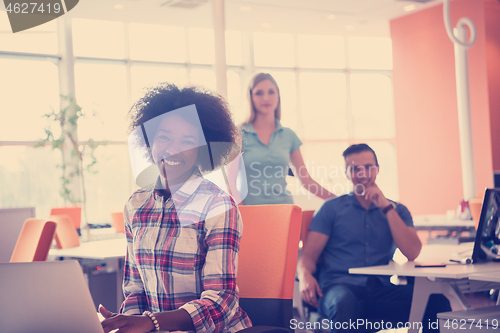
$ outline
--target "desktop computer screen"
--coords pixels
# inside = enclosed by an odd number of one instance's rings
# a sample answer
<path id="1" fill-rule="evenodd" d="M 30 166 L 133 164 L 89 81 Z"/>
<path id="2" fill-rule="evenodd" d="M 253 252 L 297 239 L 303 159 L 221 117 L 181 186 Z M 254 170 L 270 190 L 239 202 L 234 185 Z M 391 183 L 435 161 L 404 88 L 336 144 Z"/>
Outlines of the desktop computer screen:
<path id="1" fill-rule="evenodd" d="M 10 259 L 19 235 L 26 219 L 35 217 L 35 207 L 26 207 L 22 208 L 14 208 L 0 209 L 0 263 L 8 263 Z"/>
<path id="2" fill-rule="evenodd" d="M 473 263 L 489 261 L 500 261 L 500 188 L 495 189 L 487 189 L 485 194 L 476 236 L 472 258 Z"/>

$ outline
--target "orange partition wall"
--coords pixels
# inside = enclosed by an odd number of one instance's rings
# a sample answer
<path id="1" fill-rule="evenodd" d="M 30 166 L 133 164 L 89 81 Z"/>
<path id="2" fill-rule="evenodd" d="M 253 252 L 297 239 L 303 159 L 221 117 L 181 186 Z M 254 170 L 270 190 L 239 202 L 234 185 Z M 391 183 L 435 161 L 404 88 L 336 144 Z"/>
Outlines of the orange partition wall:
<path id="1" fill-rule="evenodd" d="M 458 124 L 455 72 L 454 46 L 446 33 L 443 20 L 443 5 L 439 5 L 390 21 L 394 63 L 393 76 L 400 200 L 409 207 L 413 214 L 443 214 L 448 210 L 456 208 L 463 196 Z M 483 193 L 485 187 L 493 186 L 492 136 L 490 100 L 495 92 L 488 84 L 489 73 L 487 51 L 491 32 L 497 39 L 500 35 L 500 29 L 493 33 L 486 23 L 486 7 L 500 7 L 500 3 L 489 0 L 453 0 L 451 4 L 451 22 L 454 27 L 458 19 L 465 16 L 471 18 L 476 25 L 477 37 L 476 43 L 468 52 L 469 66 L 471 117 L 477 193 Z"/>
<path id="2" fill-rule="evenodd" d="M 486 46 L 486 60 L 488 71 L 489 100 L 490 108 L 490 119 L 492 143 L 493 161 L 493 169 L 498 173 L 500 173 L 500 92 L 500 2 L 496 0 L 486 0 L 485 4 Z"/>

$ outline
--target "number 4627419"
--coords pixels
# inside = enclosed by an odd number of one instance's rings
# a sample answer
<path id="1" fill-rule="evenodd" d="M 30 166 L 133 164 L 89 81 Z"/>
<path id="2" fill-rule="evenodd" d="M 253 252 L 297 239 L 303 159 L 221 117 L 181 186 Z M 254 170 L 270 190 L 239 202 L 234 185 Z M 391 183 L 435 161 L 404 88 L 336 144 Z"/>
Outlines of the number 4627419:
<path id="1" fill-rule="evenodd" d="M 10 13 L 21 14 L 56 14 L 60 13 L 61 9 L 61 4 L 56 2 L 52 3 L 45 3 L 47 4 L 41 3 L 32 2 L 28 3 L 9 3 L 6 8 L 6 12 L 10 14 Z"/>

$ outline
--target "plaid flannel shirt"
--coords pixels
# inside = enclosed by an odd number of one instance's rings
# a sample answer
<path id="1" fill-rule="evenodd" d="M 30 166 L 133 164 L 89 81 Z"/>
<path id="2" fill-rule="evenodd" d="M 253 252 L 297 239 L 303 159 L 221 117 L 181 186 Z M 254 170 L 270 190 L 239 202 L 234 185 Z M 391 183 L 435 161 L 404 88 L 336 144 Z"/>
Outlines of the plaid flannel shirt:
<path id="1" fill-rule="evenodd" d="M 188 312 L 193 322 L 196 332 L 234 332 L 251 326 L 251 322 L 246 314 L 239 306 L 239 296 L 236 282 L 237 260 L 242 229 L 241 217 L 233 199 L 214 184 L 196 175 L 194 175 L 166 200 L 155 186 L 138 190 L 130 198 L 124 209 L 125 226 L 128 246 L 124 271 L 123 291 L 126 297 L 119 312 L 126 314 L 140 314 L 144 311 L 160 312 L 182 308 Z"/>

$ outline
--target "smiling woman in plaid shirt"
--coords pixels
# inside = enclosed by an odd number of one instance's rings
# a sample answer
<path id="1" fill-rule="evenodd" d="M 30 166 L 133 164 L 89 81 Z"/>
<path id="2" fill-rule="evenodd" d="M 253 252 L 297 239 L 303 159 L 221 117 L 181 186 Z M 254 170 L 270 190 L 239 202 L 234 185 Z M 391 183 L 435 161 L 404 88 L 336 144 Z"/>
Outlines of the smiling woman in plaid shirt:
<path id="1" fill-rule="evenodd" d="M 128 243 L 123 284 L 125 299 L 118 314 L 111 313 L 101 306 L 100 311 L 106 319 L 102 323 L 105 333 L 118 328 L 118 332 L 137 333 L 156 331 L 234 332 L 251 326 L 250 319 L 239 306 L 239 297 L 236 282 L 237 260 L 242 229 L 242 220 L 233 198 L 212 183 L 201 176 L 201 171 L 211 171 L 227 162 L 231 147 L 239 146 L 237 129 L 231 119 L 227 104 L 220 96 L 193 88 L 180 89 L 173 85 L 164 84 L 152 89 L 136 103 L 130 112 L 131 120 L 131 131 L 139 129 L 147 146 L 146 152 L 158 167 L 160 174 L 155 184 L 138 190 L 131 196 L 124 209 L 126 235 Z M 207 142 L 220 142 L 229 143 L 215 153 L 208 148 Z"/>

